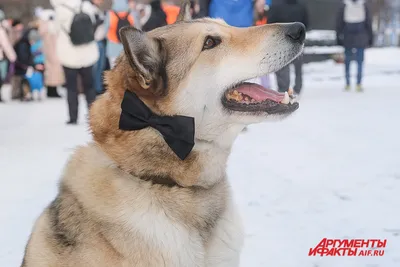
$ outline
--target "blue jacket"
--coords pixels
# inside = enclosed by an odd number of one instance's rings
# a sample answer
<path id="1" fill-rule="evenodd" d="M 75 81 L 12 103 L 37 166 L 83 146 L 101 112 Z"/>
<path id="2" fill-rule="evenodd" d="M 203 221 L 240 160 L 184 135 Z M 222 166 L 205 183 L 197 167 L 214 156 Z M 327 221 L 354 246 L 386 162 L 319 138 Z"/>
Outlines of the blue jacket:
<path id="1" fill-rule="evenodd" d="M 252 26 L 254 21 L 253 14 L 253 0 L 211 0 L 209 6 L 208 15 L 212 18 L 220 18 L 224 20 L 228 24 L 232 26 L 239 27 L 248 27 Z"/>
<path id="2" fill-rule="evenodd" d="M 31 53 L 33 57 L 33 61 L 34 65 L 39 64 L 44 64 L 45 59 L 44 54 L 42 50 L 43 48 L 43 44 L 42 40 L 40 40 L 31 45 Z"/>

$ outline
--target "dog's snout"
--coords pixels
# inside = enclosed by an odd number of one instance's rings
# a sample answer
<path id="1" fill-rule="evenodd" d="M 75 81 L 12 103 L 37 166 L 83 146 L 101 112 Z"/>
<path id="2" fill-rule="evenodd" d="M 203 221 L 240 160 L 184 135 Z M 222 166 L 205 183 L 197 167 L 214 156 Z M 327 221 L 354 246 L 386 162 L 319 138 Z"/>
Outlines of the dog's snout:
<path id="1" fill-rule="evenodd" d="M 305 39 L 306 35 L 306 29 L 304 25 L 304 24 L 297 22 L 296 23 L 292 23 L 287 29 L 286 36 L 292 40 L 294 42 L 303 43 Z"/>

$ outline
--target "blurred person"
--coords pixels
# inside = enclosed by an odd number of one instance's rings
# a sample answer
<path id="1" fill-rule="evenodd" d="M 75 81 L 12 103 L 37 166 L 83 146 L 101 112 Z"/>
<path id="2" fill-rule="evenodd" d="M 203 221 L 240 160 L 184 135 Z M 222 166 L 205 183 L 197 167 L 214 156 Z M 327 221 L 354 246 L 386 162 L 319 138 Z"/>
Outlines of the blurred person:
<path id="1" fill-rule="evenodd" d="M 255 5 L 255 20 L 254 24 L 255 26 L 259 26 L 267 24 L 268 21 L 267 16 L 267 10 L 268 10 L 267 6 L 262 4 L 263 3 L 259 3 Z M 270 79 L 269 74 L 260 77 L 260 83 L 263 87 L 268 88 L 270 88 Z"/>
<path id="2" fill-rule="evenodd" d="M 7 60 L 8 61 L 4 61 L 2 65 L 0 62 L 0 67 L 5 71 L 4 73 L 6 76 L 4 81 L 7 83 L 10 83 L 11 79 L 11 78 L 13 75 L 15 63 L 12 63 Z M 11 44 L 12 45 L 13 45 L 12 40 L 12 19 L 6 19 L 8 20 L 3 20 L 1 24 L 2 24 L 4 30 L 5 29 L 6 30 L 8 38 Z"/>
<path id="3" fill-rule="evenodd" d="M 204 17 L 219 18 L 223 19 L 226 23 L 232 26 L 239 27 L 249 27 L 253 25 L 254 15 L 253 6 L 265 6 L 265 0 L 205 0 L 199 0 L 199 4 L 200 8 L 199 12 L 198 17 Z"/>
<path id="4" fill-rule="evenodd" d="M 350 91 L 350 65 L 352 60 L 355 59 L 357 63 L 358 69 L 356 91 L 363 92 L 362 81 L 363 73 L 364 53 L 366 48 L 372 46 L 373 42 L 373 35 L 371 17 L 369 9 L 364 0 L 345 0 L 338 13 L 336 32 L 337 32 L 337 43 L 345 48 L 345 71 L 346 83 L 345 90 Z"/>
<path id="5" fill-rule="evenodd" d="M 308 28 L 309 21 L 308 12 L 306 6 L 297 0 L 283 0 L 283 2 L 276 4 L 272 3 L 272 4 L 268 13 L 268 23 L 281 23 L 300 22 L 304 24 Z M 278 90 L 281 92 L 287 92 L 290 88 L 290 64 L 276 72 L 276 76 L 278 85 Z M 295 83 L 293 89 L 296 94 L 300 95 L 303 85 L 302 69 L 303 65 L 303 58 L 304 57 L 300 56 L 291 63 L 294 65 L 295 75 Z"/>
<path id="6" fill-rule="evenodd" d="M 69 113 L 69 119 L 66 124 L 72 125 L 76 125 L 78 120 L 78 76 L 80 76 L 88 108 L 90 108 L 96 97 L 96 92 L 93 83 L 93 67 L 99 59 L 99 52 L 95 37 L 95 15 L 93 12 L 92 4 L 86 1 L 76 0 L 51 0 L 51 3 L 55 10 L 55 20 L 60 30 L 57 38 L 56 49 L 58 57 L 63 67 L 66 81 L 67 96 Z"/>
<path id="7" fill-rule="evenodd" d="M 140 22 L 142 26 L 142 30 L 146 32 L 153 30 L 153 29 L 167 25 L 167 16 L 162 8 L 161 3 L 161 2 L 157 0 L 156 1 L 152 0 L 149 4 L 137 4 L 137 9 L 139 12 L 140 18 Z"/>
<path id="8" fill-rule="evenodd" d="M 255 5 L 255 26 L 259 26 L 267 24 L 268 21 L 267 16 L 267 12 L 269 8 L 267 5 L 261 6 L 263 5 L 257 4 L 259 5 Z"/>
<path id="9" fill-rule="evenodd" d="M 192 19 L 196 19 L 198 18 L 199 8 L 199 4 L 194 0 L 190 0 L 190 15 Z"/>
<path id="10" fill-rule="evenodd" d="M 44 85 L 43 82 L 44 60 L 44 56 L 42 50 L 43 44 L 39 34 L 38 29 L 32 28 L 28 34 L 28 39 L 30 44 L 30 48 L 32 59 L 32 65 L 27 67 L 27 71 L 26 72 L 22 83 L 23 85 L 24 97 L 26 101 L 35 100 L 41 100 L 41 93 Z"/>
<path id="11" fill-rule="evenodd" d="M 98 95 L 104 92 L 103 79 L 103 73 L 105 69 L 106 63 L 106 41 L 107 43 L 106 37 L 107 35 L 105 27 L 105 14 L 100 8 L 104 1 L 105 0 L 93 0 L 89 2 L 92 4 L 93 12 L 95 15 L 95 39 L 97 43 L 99 52 L 99 58 L 95 65 L 93 69 L 94 82 L 94 86 Z"/>
<path id="12" fill-rule="evenodd" d="M 192 17 L 195 19 L 199 18 L 200 6 L 198 0 L 194 0 L 196 1 L 191 1 L 192 5 L 191 6 L 192 10 L 193 8 Z"/>
<path id="13" fill-rule="evenodd" d="M 31 29 L 33 30 L 29 31 L 28 37 L 30 44 L 30 46 L 32 57 L 33 66 L 38 65 L 42 65 L 38 68 L 43 69 L 44 69 L 44 63 L 45 59 L 43 51 L 43 42 L 41 38 L 37 29 Z"/>
<path id="14" fill-rule="evenodd" d="M 0 78 L 2 79 L 3 83 L 8 83 L 9 81 L 10 75 L 13 73 L 10 73 L 10 67 L 12 68 L 12 64 L 10 65 L 10 63 L 8 59 L 6 57 L 4 60 L 0 60 Z M 0 26 L 5 32 L 10 43 L 11 44 L 10 38 L 11 26 L 11 21 L 6 19 L 5 20 L 5 15 L 3 11 L 3 19 L 0 20 Z M 0 6 L 0 10 L 2 10 L 1 8 Z"/>
<path id="15" fill-rule="evenodd" d="M 129 9 L 132 11 L 136 10 L 136 1 L 134 0 L 128 0 Z"/>
<path id="16" fill-rule="evenodd" d="M 25 29 L 25 28 L 21 20 L 19 19 L 12 19 L 11 21 L 10 38 L 12 45 L 15 45 L 22 37 L 24 33 Z"/>
<path id="17" fill-rule="evenodd" d="M 137 8 L 137 4 L 135 0 L 128 0 L 128 4 L 130 11 L 134 18 L 135 25 L 134 25 L 136 29 L 141 29 L 140 16 Z"/>
<path id="18" fill-rule="evenodd" d="M 5 15 L 3 11 L 1 9 L 0 11 L 0 61 L 3 65 L 8 59 L 9 62 L 13 64 L 16 60 L 16 54 L 10 41 L 5 28 L 4 27 L 2 23 L 5 19 Z M 7 63 L 5 68 L 0 69 L 0 102 L 2 102 L 1 89 L 6 78 L 7 73 L 3 73 L 8 71 L 7 70 Z"/>
<path id="19" fill-rule="evenodd" d="M 119 33 L 119 29 L 125 26 L 133 26 L 135 23 L 133 15 L 128 4 L 128 0 L 113 0 L 112 9 L 107 13 L 105 25 L 106 30 L 107 34 L 107 43 L 106 54 L 110 62 L 111 68 L 115 65 L 116 60 L 123 50 L 123 46 L 120 40 Z"/>
<path id="20" fill-rule="evenodd" d="M 56 43 L 58 34 L 56 22 L 54 21 L 55 17 L 55 11 L 50 9 L 46 9 L 39 13 L 39 33 L 43 41 L 43 51 L 45 60 L 44 63 L 44 83 L 47 88 L 47 97 L 54 98 L 58 98 L 62 97 L 57 93 L 57 88 L 64 85 L 65 81 L 64 72 L 57 54 L 56 49 Z"/>
<path id="21" fill-rule="evenodd" d="M 17 57 L 15 64 L 15 69 L 13 77 L 11 78 L 12 90 L 12 99 L 30 100 L 29 91 L 24 87 L 23 89 L 23 81 L 25 77 L 27 70 L 32 64 L 32 60 L 31 47 L 28 36 L 31 29 L 26 29 L 20 20 L 14 20 L 12 25 L 13 29 L 14 47 Z"/>

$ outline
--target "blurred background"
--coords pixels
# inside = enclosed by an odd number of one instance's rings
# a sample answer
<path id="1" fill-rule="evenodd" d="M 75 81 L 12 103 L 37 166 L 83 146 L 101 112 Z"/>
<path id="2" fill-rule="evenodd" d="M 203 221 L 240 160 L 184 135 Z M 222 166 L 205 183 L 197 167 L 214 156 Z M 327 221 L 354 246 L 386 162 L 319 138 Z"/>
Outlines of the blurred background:
<path id="1" fill-rule="evenodd" d="M 400 20 L 399 16 L 400 2 L 396 0 L 368 0 L 367 2 L 371 9 L 373 16 L 375 31 L 381 35 L 377 44 L 382 45 L 399 45 L 399 36 Z M 336 13 L 342 3 L 342 0 L 299 0 L 306 5 L 310 15 L 310 29 L 323 30 L 335 30 L 335 25 Z M 8 16 L 13 17 L 22 17 L 26 22 L 33 18 L 35 6 L 36 7 L 40 6 L 44 8 L 48 8 L 51 6 L 49 0 L 1 0 L 0 3 Z M 105 0 L 100 6 L 105 10 L 111 8 L 112 0 Z M 270 0 L 266 1 L 268 5 L 277 4 L 286 0 Z M 149 2 L 149 0 L 137 0 L 136 3 L 144 3 Z M 169 1 L 178 5 L 179 5 L 179 0 Z"/>
<path id="2" fill-rule="evenodd" d="M 290 65 L 276 72 L 261 77 L 255 81 L 266 87 L 283 92 L 293 92 L 300 103 L 300 109 L 285 121 L 250 126 L 236 141 L 228 165 L 228 174 L 246 227 L 246 240 L 241 266 L 262 267 L 400 267 L 400 216 L 398 212 L 400 201 L 400 110 L 398 102 L 400 95 L 400 0 L 197 0 L 190 3 L 193 18 L 211 17 L 224 19 L 230 25 L 239 27 L 299 21 L 305 24 L 307 31 L 304 53 Z M 180 1 L 118 0 L 0 0 L 0 267 L 19 266 L 33 223 L 42 210 L 56 195 L 58 182 L 64 166 L 75 147 L 92 141 L 87 122 L 88 106 L 107 90 L 102 81 L 103 72 L 112 68 L 123 49 L 117 33 L 120 25 L 130 25 L 146 31 L 174 23 L 178 14 Z M 308 257 L 308 251 L 324 238 L 388 239 L 384 257 Z M 86 15 L 78 19 L 78 30 L 73 30 L 73 19 L 80 7 Z"/>

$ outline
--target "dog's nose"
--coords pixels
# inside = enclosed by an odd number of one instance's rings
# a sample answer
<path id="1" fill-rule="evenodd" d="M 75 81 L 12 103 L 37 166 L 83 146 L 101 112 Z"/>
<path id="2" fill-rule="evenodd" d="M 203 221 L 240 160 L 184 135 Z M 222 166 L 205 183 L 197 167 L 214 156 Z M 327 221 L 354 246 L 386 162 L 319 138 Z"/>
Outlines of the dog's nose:
<path id="1" fill-rule="evenodd" d="M 294 42 L 303 43 L 305 39 L 306 35 L 306 29 L 304 24 L 297 22 L 296 23 L 292 23 L 287 29 L 286 36 L 287 36 Z"/>

